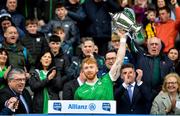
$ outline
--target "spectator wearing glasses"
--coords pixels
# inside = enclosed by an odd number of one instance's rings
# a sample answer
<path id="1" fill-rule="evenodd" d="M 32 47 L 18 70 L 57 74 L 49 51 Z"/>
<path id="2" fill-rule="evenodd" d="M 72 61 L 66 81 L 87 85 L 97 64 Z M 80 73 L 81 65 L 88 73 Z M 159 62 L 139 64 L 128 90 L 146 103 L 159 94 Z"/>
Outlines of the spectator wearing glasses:
<path id="1" fill-rule="evenodd" d="M 178 74 L 174 73 L 169 73 L 171 74 L 166 75 L 162 88 L 162 90 L 156 97 L 153 102 L 153 104 L 151 110 L 151 114 L 162 115 L 167 115 L 165 114 L 174 115 L 172 114 L 176 115 L 180 114 L 180 104 L 179 106 L 180 100 L 180 79 Z"/>
<path id="2" fill-rule="evenodd" d="M 105 63 L 102 69 L 100 71 L 99 69 L 98 76 L 99 77 L 101 77 L 109 72 L 116 59 L 117 54 L 115 50 L 111 50 L 107 51 L 107 53 L 105 55 Z"/>
<path id="3" fill-rule="evenodd" d="M 31 109 L 32 102 L 31 97 L 29 93 L 25 88 L 26 80 L 27 79 L 25 73 L 22 69 L 18 68 L 11 68 L 7 75 L 7 80 L 8 86 L 7 86 L 4 88 L 0 90 L 0 96 L 1 94 L 0 101 L 0 112 L 3 109 L 6 103 L 6 101 L 12 97 L 14 97 L 18 98 L 19 104 L 16 110 L 15 109 L 15 114 L 22 114 L 31 113 L 32 110 Z"/>

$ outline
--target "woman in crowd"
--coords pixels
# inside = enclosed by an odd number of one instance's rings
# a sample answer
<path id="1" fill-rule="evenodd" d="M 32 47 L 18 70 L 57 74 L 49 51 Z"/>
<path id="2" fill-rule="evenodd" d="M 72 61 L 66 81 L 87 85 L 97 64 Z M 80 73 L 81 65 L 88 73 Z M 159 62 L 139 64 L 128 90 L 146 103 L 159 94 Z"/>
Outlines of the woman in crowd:
<path id="1" fill-rule="evenodd" d="M 180 102 L 180 78 L 178 74 L 174 73 L 169 73 L 171 74 L 166 75 L 162 88 L 162 90 L 156 97 L 153 102 L 151 110 L 151 114 L 156 114 L 160 115 L 158 114 L 164 115 L 169 114 L 173 115 L 171 114 L 180 114 L 180 104 L 179 106 Z"/>
<path id="2" fill-rule="evenodd" d="M 54 66 L 53 60 L 53 56 L 51 52 L 49 50 L 45 50 L 47 51 L 42 52 L 39 58 L 37 58 L 36 67 L 35 71 L 31 73 L 31 78 L 29 79 L 29 83 L 30 87 L 34 93 L 33 102 L 33 113 L 44 113 L 44 114 L 48 113 L 48 100 L 58 100 L 59 98 L 59 81 L 60 77 L 56 77 L 56 69 Z"/>
<path id="3" fill-rule="evenodd" d="M 171 48 L 168 52 L 168 58 L 172 60 L 173 62 L 174 67 L 176 74 L 177 72 L 180 76 L 180 67 L 179 58 L 179 54 L 178 49 L 174 48 Z"/>
<path id="4" fill-rule="evenodd" d="M 5 73 L 9 65 L 8 59 L 8 55 L 7 51 L 3 48 L 0 48 L 0 89 L 3 88 L 6 83 L 4 76 Z"/>

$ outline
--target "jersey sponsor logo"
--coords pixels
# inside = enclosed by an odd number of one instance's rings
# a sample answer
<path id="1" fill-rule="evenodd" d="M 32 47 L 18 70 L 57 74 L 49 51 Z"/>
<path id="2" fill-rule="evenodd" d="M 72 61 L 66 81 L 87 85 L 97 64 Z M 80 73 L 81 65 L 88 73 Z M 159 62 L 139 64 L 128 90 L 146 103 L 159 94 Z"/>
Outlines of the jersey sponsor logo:
<path id="1" fill-rule="evenodd" d="M 53 109 L 59 111 L 61 111 L 62 106 L 60 102 L 54 102 L 53 105 Z"/>
<path id="2" fill-rule="evenodd" d="M 111 109 L 111 107 L 110 103 L 102 103 L 102 109 L 105 111 L 110 111 Z"/>

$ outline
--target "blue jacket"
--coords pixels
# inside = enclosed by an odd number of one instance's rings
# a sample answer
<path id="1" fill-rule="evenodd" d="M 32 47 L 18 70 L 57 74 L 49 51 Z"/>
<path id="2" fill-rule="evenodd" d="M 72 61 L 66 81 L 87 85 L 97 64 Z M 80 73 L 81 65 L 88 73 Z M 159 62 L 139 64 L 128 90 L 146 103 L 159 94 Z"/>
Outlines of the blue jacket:
<path id="1" fill-rule="evenodd" d="M 19 27 L 24 33 L 26 29 L 25 28 L 25 17 L 17 12 L 17 11 L 13 12 L 8 12 L 11 14 L 13 23 L 18 27 Z"/>

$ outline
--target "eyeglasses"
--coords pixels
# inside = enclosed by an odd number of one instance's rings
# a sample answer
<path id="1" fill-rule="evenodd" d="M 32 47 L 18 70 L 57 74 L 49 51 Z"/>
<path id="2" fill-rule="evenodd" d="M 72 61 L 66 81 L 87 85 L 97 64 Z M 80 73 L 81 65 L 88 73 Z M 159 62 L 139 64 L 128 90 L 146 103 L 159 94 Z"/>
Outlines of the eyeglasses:
<path id="1" fill-rule="evenodd" d="M 169 84 L 175 85 L 173 84 L 177 84 L 177 82 L 166 82 L 166 84 L 171 85 Z"/>
<path id="2" fill-rule="evenodd" d="M 25 82 L 27 80 L 25 79 L 12 79 L 16 82 L 23 82 L 21 81 Z"/>
<path id="3" fill-rule="evenodd" d="M 111 41 L 115 43 L 116 42 L 121 42 L 118 40 L 113 40 Z"/>

